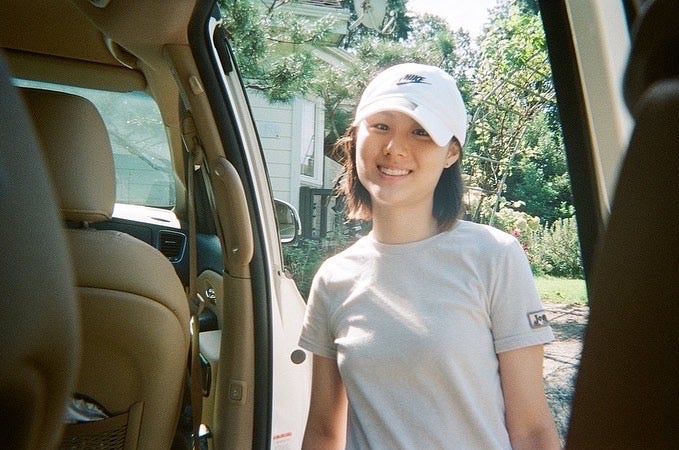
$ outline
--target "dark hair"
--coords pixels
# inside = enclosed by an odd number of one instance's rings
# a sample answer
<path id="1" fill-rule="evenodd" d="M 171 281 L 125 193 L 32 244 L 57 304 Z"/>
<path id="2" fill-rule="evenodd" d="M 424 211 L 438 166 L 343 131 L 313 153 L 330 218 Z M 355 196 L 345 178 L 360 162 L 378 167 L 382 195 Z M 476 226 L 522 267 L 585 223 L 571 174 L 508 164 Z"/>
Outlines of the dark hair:
<path id="1" fill-rule="evenodd" d="M 338 194 L 346 196 L 346 214 L 348 219 L 355 220 L 372 220 L 372 208 L 370 195 L 359 180 L 356 165 L 356 126 L 350 126 L 343 136 L 339 138 L 335 145 L 335 151 L 343 157 L 343 172 L 337 187 Z M 448 230 L 462 214 L 463 206 L 463 183 L 461 171 L 462 147 L 454 136 L 452 144 L 459 146 L 459 157 L 455 163 L 449 167 L 444 169 L 434 191 L 433 208 L 432 214 L 436 220 L 441 231 Z"/>

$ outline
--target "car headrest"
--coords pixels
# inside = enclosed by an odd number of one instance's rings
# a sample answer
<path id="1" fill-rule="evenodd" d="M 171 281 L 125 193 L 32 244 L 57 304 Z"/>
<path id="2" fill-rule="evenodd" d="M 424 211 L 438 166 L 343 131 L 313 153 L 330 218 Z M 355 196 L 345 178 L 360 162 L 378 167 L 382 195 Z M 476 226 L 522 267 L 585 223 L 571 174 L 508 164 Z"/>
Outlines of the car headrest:
<path id="1" fill-rule="evenodd" d="M 635 115 L 637 103 L 650 86 L 666 79 L 679 77 L 679 59 L 676 55 L 679 47 L 679 2 L 675 0 L 656 0 L 646 3 L 645 9 L 640 14 L 634 30 L 633 43 L 624 78 L 624 94 L 626 103 L 631 113 Z"/>
<path id="2" fill-rule="evenodd" d="M 37 89 L 24 88 L 22 92 L 31 114 L 39 136 L 49 171 L 52 177 L 63 219 L 74 222 L 100 222 L 111 218 L 115 201 L 115 171 L 110 140 L 102 118 L 96 108 L 89 100 L 73 94 Z"/>

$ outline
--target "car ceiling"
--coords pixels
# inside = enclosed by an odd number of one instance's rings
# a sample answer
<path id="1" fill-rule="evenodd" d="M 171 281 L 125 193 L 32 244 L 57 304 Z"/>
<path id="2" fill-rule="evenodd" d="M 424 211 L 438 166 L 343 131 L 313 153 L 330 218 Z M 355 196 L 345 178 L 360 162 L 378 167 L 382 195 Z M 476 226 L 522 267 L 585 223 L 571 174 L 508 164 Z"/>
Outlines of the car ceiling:
<path id="1" fill-rule="evenodd" d="M 171 144 L 177 176 L 181 178 L 183 171 L 179 113 L 179 90 L 166 49 L 171 46 L 188 46 L 187 27 L 196 4 L 201 0 L 0 0 L 0 52 L 6 61 L 14 77 L 104 90 L 133 91 L 145 91 L 153 96 L 158 104 Z M 173 58 L 191 58 L 191 52 L 173 52 Z M 100 7 L 95 4 L 107 3 Z"/>
<path id="2" fill-rule="evenodd" d="M 103 72 L 112 69 L 127 69 L 126 64 L 147 71 L 165 63 L 163 48 L 169 44 L 187 44 L 187 24 L 195 2 L 183 0 L 143 0 L 135 1 L 113 0 L 108 1 L 96 0 L 1 0 L 0 5 L 0 46 L 5 49 L 10 66 L 22 71 L 34 55 L 49 55 L 54 65 L 70 65 L 84 62 L 98 64 Z M 98 7 L 94 3 L 108 3 L 103 7 Z M 40 64 L 46 65 L 43 57 Z M 120 56 L 115 59 L 113 52 Z"/>

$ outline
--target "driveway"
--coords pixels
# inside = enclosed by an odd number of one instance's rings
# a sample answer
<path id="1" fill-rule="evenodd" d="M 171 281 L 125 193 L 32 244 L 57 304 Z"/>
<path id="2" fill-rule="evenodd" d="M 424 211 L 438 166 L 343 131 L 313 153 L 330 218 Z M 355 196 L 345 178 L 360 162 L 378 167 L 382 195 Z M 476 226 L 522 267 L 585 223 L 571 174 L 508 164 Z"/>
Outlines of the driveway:
<path id="1" fill-rule="evenodd" d="M 582 339 L 585 329 L 589 312 L 589 307 L 546 303 L 545 308 L 556 338 L 553 342 L 546 345 L 544 351 L 543 373 L 545 381 L 545 391 L 563 443 L 566 434 L 568 421 L 570 414 L 570 404 L 582 347 Z"/>

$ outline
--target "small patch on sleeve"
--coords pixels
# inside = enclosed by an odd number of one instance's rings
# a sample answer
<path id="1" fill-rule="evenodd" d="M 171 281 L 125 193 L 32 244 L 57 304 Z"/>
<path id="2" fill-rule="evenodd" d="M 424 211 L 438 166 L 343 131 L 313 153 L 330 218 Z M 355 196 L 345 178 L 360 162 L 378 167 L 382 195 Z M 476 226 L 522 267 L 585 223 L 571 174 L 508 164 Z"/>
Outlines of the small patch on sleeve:
<path id="1" fill-rule="evenodd" d="M 529 323 L 531 328 L 536 329 L 545 327 L 549 325 L 549 321 L 546 314 L 544 310 L 528 313 L 528 317 Z"/>

